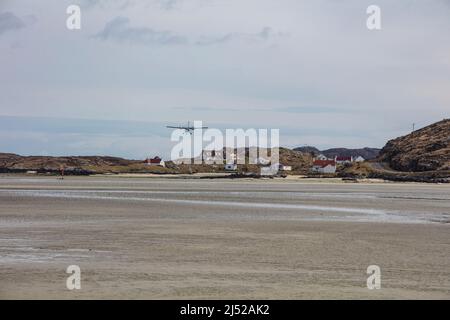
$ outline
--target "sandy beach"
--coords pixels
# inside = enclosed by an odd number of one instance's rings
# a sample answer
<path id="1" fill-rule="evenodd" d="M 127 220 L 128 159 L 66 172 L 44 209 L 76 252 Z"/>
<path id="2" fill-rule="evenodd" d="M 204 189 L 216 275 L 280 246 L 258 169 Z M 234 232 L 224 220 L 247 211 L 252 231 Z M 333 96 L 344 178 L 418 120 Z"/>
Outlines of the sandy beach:
<path id="1" fill-rule="evenodd" d="M 269 180 L 179 179 L 132 177 L 68 177 L 61 181 L 54 177 L 0 176 L 0 299 L 89 299 L 93 298 L 132 299 L 430 299 L 450 299 L 450 185 L 407 183 L 346 183 L 315 181 L 304 179 Z M 81 290 L 66 289 L 66 267 L 77 264 L 81 269 Z M 370 291 L 366 285 L 368 265 L 378 265 L 381 269 L 382 289 Z"/>

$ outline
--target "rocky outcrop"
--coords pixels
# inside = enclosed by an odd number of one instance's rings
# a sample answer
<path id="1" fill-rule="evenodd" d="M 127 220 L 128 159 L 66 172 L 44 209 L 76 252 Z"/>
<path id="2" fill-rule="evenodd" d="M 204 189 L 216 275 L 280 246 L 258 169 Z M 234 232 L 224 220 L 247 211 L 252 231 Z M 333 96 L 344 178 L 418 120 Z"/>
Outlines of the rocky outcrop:
<path id="1" fill-rule="evenodd" d="M 141 161 L 105 156 L 73 156 L 61 157 L 39 156 L 24 156 L 8 153 L 0 153 L 0 172 L 5 173 L 21 173 L 29 171 L 35 171 L 38 173 L 59 173 L 62 167 L 64 169 L 64 173 L 68 175 L 86 175 L 96 173 L 114 173 L 140 171 L 146 171 L 146 167 Z"/>
<path id="2" fill-rule="evenodd" d="M 313 159 L 310 154 L 306 154 L 301 152 L 294 151 L 289 149 L 280 147 L 279 152 L 280 163 L 284 165 L 291 166 L 293 171 L 299 173 L 308 173 L 312 165 Z"/>
<path id="3" fill-rule="evenodd" d="M 441 121 L 428 126 L 404 136 L 388 141 L 384 148 L 380 151 L 380 155 L 378 161 L 388 163 L 391 168 L 396 170 L 408 172 L 434 171 L 437 170 L 450 170 L 450 148 L 449 144 L 450 134 L 450 119 L 445 119 Z"/>

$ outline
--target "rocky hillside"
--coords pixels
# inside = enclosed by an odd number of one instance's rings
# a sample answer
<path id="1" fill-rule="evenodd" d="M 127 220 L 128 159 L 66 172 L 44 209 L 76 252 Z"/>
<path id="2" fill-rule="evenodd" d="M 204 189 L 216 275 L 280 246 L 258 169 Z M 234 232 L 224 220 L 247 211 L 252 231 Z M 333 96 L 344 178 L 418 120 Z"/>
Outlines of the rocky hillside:
<path id="1" fill-rule="evenodd" d="M 357 149 L 337 148 L 327 149 L 322 151 L 314 147 L 310 146 L 306 146 L 304 147 L 300 147 L 293 149 L 293 150 L 311 154 L 315 155 L 322 154 L 329 158 L 333 158 L 336 156 L 348 157 L 351 156 L 355 157 L 360 156 L 367 160 L 371 160 L 376 158 L 379 154 L 380 149 L 374 148 L 367 148 L 369 147 Z"/>
<path id="2" fill-rule="evenodd" d="M 309 154 L 315 156 L 321 153 L 321 151 L 317 148 L 313 146 L 305 146 L 301 147 L 298 147 L 293 149 L 294 151 L 301 152 L 307 154 Z"/>
<path id="3" fill-rule="evenodd" d="M 28 171 L 36 171 L 39 173 L 48 173 L 59 174 L 62 167 L 66 175 L 86 175 L 98 173 L 173 173 L 220 172 L 224 171 L 223 165 L 208 165 L 204 164 L 196 165 L 176 165 L 170 161 L 166 161 L 166 168 L 152 166 L 148 166 L 139 160 L 129 160 L 117 157 L 103 156 L 71 156 L 61 157 L 39 156 L 21 156 L 16 154 L 6 153 L 0 153 L 0 173 L 24 173 Z M 281 164 L 292 166 L 293 173 L 307 173 L 312 163 L 312 158 L 309 154 L 305 154 L 280 147 L 279 158 Z M 240 171 L 247 172 L 259 172 L 259 167 L 255 165 L 240 165 Z"/>
<path id="4" fill-rule="evenodd" d="M 108 173 L 135 172 L 147 172 L 150 168 L 141 161 L 133 160 L 129 160 L 121 158 L 105 156 L 73 156 L 61 157 L 39 156 L 23 156 L 7 153 L 0 153 L 0 172 L 17 172 L 36 171 L 42 173 L 56 173 L 60 171 L 60 168 L 64 168 L 66 174 L 75 174 Z M 155 170 L 157 168 L 153 167 L 150 169 Z"/>
<path id="5" fill-rule="evenodd" d="M 446 119 L 428 126 L 404 136 L 388 141 L 384 148 L 380 152 L 379 161 L 388 163 L 391 168 L 401 171 L 416 171 L 414 172 L 441 170 L 450 170 L 450 148 L 449 144 L 450 134 L 450 119 Z"/>
<path id="6" fill-rule="evenodd" d="M 300 173 L 304 174 L 309 172 L 311 168 L 313 160 L 311 154 L 296 151 L 285 148 L 280 148 L 279 156 L 280 158 L 280 163 L 284 165 L 292 166 L 292 170 L 296 173 Z"/>

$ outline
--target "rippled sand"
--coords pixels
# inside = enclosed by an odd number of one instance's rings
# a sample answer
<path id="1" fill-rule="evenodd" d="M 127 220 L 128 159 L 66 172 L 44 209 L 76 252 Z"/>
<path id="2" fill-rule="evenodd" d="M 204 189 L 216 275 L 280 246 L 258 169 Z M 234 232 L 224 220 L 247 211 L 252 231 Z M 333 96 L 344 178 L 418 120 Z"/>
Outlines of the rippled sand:
<path id="1" fill-rule="evenodd" d="M 54 178 L 0 176 L 0 298 L 146 298 L 150 299 L 233 298 L 309 299 L 314 298 L 450 298 L 450 185 L 377 183 L 316 183 L 305 180 L 209 180 L 142 178 L 70 177 L 62 181 Z M 82 290 L 67 291 L 65 269 L 74 263 L 82 269 Z M 374 264 L 380 266 L 382 273 L 382 289 L 369 291 L 366 286 L 366 268 Z"/>

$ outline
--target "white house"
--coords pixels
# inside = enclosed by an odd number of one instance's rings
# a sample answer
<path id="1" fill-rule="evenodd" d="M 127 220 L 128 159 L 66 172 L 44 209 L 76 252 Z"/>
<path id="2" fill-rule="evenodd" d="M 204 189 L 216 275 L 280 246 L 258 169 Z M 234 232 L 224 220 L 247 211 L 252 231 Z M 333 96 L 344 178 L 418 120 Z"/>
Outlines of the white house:
<path id="1" fill-rule="evenodd" d="M 357 162 L 362 162 L 366 160 L 361 156 L 359 156 L 355 158 L 354 161 Z"/>
<path id="2" fill-rule="evenodd" d="M 314 172 L 321 173 L 335 173 L 336 171 L 336 162 L 333 160 L 315 160 L 313 163 L 312 171 Z"/>
<path id="3" fill-rule="evenodd" d="M 327 160 L 329 159 L 325 156 L 326 155 L 320 154 L 316 156 L 316 160 Z"/>
<path id="4" fill-rule="evenodd" d="M 260 175 L 263 176 L 272 176 L 277 174 L 279 170 L 279 166 L 278 164 L 274 164 L 269 166 L 264 166 L 260 168 Z"/>
<path id="5" fill-rule="evenodd" d="M 292 171 L 292 166 L 290 166 L 279 164 L 279 170 L 282 171 Z"/>
<path id="6" fill-rule="evenodd" d="M 274 163 L 271 167 L 275 169 L 275 171 L 292 171 L 292 167 L 290 166 L 285 165 L 278 163 Z"/>
<path id="7" fill-rule="evenodd" d="M 151 159 L 149 158 L 148 157 L 145 161 L 145 163 L 149 166 L 158 166 L 165 167 L 165 162 L 159 157 L 157 156 Z"/>

